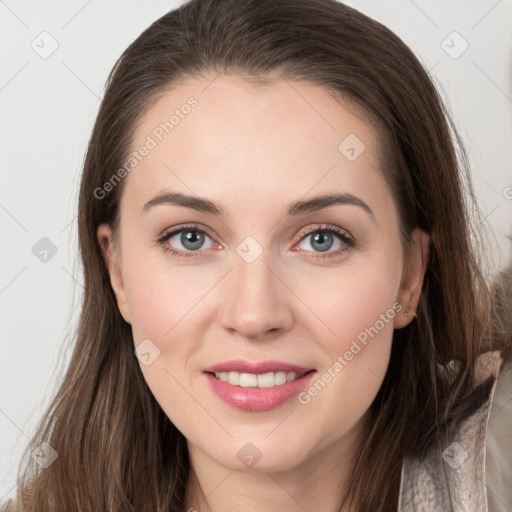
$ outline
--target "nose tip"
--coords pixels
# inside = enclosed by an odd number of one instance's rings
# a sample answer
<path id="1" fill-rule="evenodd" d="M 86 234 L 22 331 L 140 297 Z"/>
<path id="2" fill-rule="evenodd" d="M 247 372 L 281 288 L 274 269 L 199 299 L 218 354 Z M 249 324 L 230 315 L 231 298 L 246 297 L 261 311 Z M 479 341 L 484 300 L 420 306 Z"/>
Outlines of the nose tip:
<path id="1" fill-rule="evenodd" d="M 291 327 L 293 320 L 287 295 L 287 289 L 275 275 L 273 271 L 265 260 L 262 258 L 250 264 L 242 260 L 236 262 L 235 267 L 226 280 L 223 290 L 224 297 L 221 321 L 224 328 L 233 333 L 238 333 L 247 338 L 255 339 L 272 337 Z"/>

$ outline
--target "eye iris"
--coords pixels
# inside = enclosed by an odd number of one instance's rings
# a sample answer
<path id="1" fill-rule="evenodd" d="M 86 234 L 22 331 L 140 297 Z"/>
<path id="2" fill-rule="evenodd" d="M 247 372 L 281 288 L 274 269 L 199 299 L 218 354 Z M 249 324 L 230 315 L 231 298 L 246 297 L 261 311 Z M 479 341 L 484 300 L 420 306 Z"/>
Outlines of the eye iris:
<path id="1" fill-rule="evenodd" d="M 329 233 L 323 232 L 317 232 L 312 238 L 312 246 L 322 252 L 328 250 L 332 247 L 333 239 L 333 235 Z M 319 244 L 325 243 L 326 239 L 329 242 L 326 247 L 325 245 L 315 246 L 319 241 L 321 243 Z"/>
<path id="2" fill-rule="evenodd" d="M 181 235 L 181 242 L 186 249 L 190 250 L 199 249 L 203 245 L 204 241 L 204 234 L 196 231 L 184 231 Z M 190 243 L 191 245 L 186 246 Z"/>

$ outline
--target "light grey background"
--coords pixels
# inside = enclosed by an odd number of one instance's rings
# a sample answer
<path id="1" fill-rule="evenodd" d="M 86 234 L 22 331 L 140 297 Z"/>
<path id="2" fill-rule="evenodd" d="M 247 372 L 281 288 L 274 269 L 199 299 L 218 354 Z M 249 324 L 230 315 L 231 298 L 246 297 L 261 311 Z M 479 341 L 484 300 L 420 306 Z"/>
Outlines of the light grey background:
<path id="1" fill-rule="evenodd" d="M 157 0 L 150 2 L 111 0 L 25 2 L 13 0 L 0 0 L 0 134 L 1 148 L 0 223 L 2 239 L 0 257 L 0 500 L 13 493 L 16 468 L 22 452 L 54 390 L 68 359 L 78 317 L 82 290 L 82 278 L 76 243 L 76 211 L 80 169 L 107 75 L 121 51 L 153 21 L 182 2 Z M 353 0 L 348 3 L 387 25 L 408 43 L 431 72 L 449 103 L 469 154 L 481 212 L 494 236 L 487 250 L 495 258 L 489 270 L 502 267 L 511 256 L 512 208 L 512 0 Z M 53 256 L 47 241 L 39 242 L 44 237 L 48 238 L 58 251 Z M 59 45 L 51 55 L 52 46 Z"/>

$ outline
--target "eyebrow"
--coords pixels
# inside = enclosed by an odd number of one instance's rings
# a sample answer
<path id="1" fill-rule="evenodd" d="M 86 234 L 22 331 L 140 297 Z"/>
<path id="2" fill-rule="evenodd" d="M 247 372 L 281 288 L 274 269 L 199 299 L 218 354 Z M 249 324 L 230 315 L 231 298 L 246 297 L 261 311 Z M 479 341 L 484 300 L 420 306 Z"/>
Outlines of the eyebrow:
<path id="1" fill-rule="evenodd" d="M 316 211 L 334 205 L 349 205 L 361 207 L 375 220 L 375 216 L 368 204 L 361 199 L 349 193 L 334 193 L 316 197 L 311 199 L 296 201 L 290 204 L 287 214 L 294 216 Z M 157 195 L 145 204 L 142 211 L 146 212 L 155 206 L 165 204 L 171 204 L 193 209 L 197 211 L 221 217 L 226 216 L 226 212 L 219 204 L 207 199 L 195 196 L 191 196 L 180 193 L 165 192 Z"/>

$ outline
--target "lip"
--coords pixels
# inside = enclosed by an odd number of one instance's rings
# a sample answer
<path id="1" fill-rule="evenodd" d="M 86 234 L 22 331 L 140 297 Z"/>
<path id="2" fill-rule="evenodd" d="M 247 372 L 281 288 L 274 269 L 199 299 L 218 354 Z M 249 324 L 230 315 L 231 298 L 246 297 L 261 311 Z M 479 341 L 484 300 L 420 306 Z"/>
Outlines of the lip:
<path id="1" fill-rule="evenodd" d="M 313 377 L 317 372 L 313 369 L 277 361 L 265 361 L 257 363 L 240 360 L 234 360 L 214 365 L 203 370 L 203 374 L 214 393 L 222 400 L 229 405 L 242 410 L 251 412 L 266 411 L 277 408 L 301 392 L 311 381 Z M 220 380 L 215 377 L 214 372 L 235 371 L 242 373 L 249 373 L 258 374 L 281 371 L 300 373 L 307 373 L 298 379 L 269 388 L 248 387 L 236 386 Z"/>
<path id="2" fill-rule="evenodd" d="M 309 368 L 288 363 L 280 361 L 270 360 L 258 362 L 253 362 L 245 360 L 237 359 L 216 364 L 206 368 L 202 371 L 211 373 L 227 371 L 235 371 L 241 373 L 261 374 L 265 373 L 282 371 L 293 372 L 300 374 L 313 370 L 313 368 Z"/>

